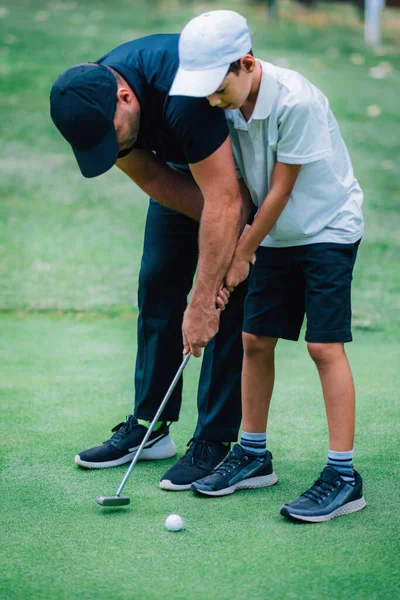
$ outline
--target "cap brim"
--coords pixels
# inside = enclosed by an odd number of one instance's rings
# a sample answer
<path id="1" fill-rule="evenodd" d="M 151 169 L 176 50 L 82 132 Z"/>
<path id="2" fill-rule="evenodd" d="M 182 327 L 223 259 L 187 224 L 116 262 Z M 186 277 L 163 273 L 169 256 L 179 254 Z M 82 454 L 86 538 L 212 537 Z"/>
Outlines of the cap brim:
<path id="1" fill-rule="evenodd" d="M 217 67 L 213 69 L 190 71 L 179 67 L 169 93 L 170 96 L 180 95 L 194 97 L 206 97 L 214 93 L 218 88 L 224 79 L 229 68 L 229 64 Z"/>
<path id="2" fill-rule="evenodd" d="M 85 151 L 80 150 L 72 146 L 73 151 L 79 167 L 83 176 L 87 178 L 92 178 L 100 175 L 108 171 L 117 161 L 119 149 L 118 142 L 114 126 L 111 125 L 110 130 L 97 145 L 89 150 Z"/>

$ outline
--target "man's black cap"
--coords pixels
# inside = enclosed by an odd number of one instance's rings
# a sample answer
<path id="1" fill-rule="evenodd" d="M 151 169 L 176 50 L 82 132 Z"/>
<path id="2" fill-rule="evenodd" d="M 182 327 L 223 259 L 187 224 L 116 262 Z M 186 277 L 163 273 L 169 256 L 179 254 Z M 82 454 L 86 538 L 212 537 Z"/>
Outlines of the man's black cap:
<path id="1" fill-rule="evenodd" d="M 71 145 L 82 174 L 86 177 L 95 177 L 109 170 L 115 163 L 118 157 L 119 146 L 113 122 L 117 103 L 116 93 L 118 88 L 115 76 L 108 68 L 94 63 L 87 63 L 70 68 L 60 75 L 53 85 L 50 96 L 50 111 L 53 122 L 64 137 Z"/>

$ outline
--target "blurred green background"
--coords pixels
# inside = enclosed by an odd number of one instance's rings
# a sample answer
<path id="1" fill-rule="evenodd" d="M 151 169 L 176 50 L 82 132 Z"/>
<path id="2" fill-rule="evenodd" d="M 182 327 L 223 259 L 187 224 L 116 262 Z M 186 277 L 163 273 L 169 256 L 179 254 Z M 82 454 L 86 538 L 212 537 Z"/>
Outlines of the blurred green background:
<path id="1" fill-rule="evenodd" d="M 9 0 L 0 4 L 0 349 L 1 523 L 3 552 L 0 590 L 1 598 L 124 598 L 144 599 L 267 598 L 393 598 L 399 595 L 396 560 L 398 553 L 398 415 L 400 310 L 400 135 L 400 11 L 384 10 L 382 43 L 377 48 L 366 48 L 358 11 L 352 4 L 318 3 L 310 12 L 288 0 L 279 1 L 279 21 L 267 20 L 266 3 L 112 0 L 61 1 Z M 279 506 L 310 485 L 326 453 L 326 426 L 316 375 L 303 344 L 280 344 L 277 384 L 271 418 L 271 443 L 280 484 L 267 493 L 261 490 L 207 503 L 186 494 L 162 493 L 156 482 L 173 461 L 139 465 L 127 491 L 134 498 L 130 510 L 101 514 L 94 500 L 100 493 L 114 493 L 125 468 L 87 473 L 73 467 L 74 454 L 109 437 L 108 430 L 132 409 L 137 281 L 148 198 L 116 168 L 98 179 L 86 180 L 80 175 L 72 153 L 49 119 L 48 96 L 53 81 L 66 67 L 98 57 L 122 42 L 154 32 L 178 32 L 193 15 L 217 7 L 238 10 L 249 19 L 256 56 L 299 71 L 325 92 L 337 117 L 365 197 L 366 230 L 357 261 L 353 294 L 355 343 L 349 346 L 359 397 L 356 466 L 366 479 L 368 508 L 359 514 L 309 529 L 286 523 L 278 515 Z M 181 455 L 195 423 L 195 396 L 200 362 L 192 361 L 187 371 L 182 419 L 172 432 Z M 162 520 L 170 512 L 179 512 L 186 518 L 187 530 L 173 537 L 164 530 Z"/>

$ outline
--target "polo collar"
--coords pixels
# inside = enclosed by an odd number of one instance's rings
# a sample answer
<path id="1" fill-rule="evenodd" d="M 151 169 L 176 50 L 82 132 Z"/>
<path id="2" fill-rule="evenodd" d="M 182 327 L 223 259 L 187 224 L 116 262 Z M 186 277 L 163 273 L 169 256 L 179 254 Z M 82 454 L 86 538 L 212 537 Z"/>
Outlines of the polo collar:
<path id="1" fill-rule="evenodd" d="M 278 94 L 278 89 L 277 74 L 275 66 L 270 63 L 262 61 L 258 61 L 262 68 L 262 74 L 259 91 L 254 109 L 249 121 L 246 122 L 239 108 L 228 112 L 231 119 L 232 120 L 235 128 L 247 130 L 250 123 L 254 120 L 263 120 L 269 117 Z"/>

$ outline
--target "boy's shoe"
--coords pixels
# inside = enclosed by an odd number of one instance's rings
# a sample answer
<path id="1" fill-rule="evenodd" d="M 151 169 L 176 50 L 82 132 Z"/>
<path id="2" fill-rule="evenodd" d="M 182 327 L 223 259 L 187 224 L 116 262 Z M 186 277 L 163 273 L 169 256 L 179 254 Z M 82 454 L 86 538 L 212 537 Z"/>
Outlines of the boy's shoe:
<path id="1" fill-rule="evenodd" d="M 345 481 L 333 467 L 326 466 L 311 488 L 302 494 L 296 499 L 281 508 L 280 513 L 292 521 L 320 522 L 361 510 L 366 506 L 366 502 L 362 495 L 362 479 L 359 473 L 355 471 L 355 480 L 354 484 Z"/>
<path id="2" fill-rule="evenodd" d="M 251 489 L 265 487 L 274 485 L 277 481 L 277 477 L 273 470 L 271 453 L 267 451 L 265 456 L 259 457 L 246 453 L 240 445 L 236 444 L 223 461 L 217 465 L 210 475 L 193 483 L 191 489 L 199 494 L 211 496 L 222 496 L 231 494 L 240 489 Z"/>
<path id="3" fill-rule="evenodd" d="M 94 447 L 80 453 L 75 458 L 75 462 L 82 467 L 90 469 L 114 467 L 132 461 L 147 431 L 146 427 L 137 423 L 137 418 L 130 414 L 125 423 L 120 423 L 112 429 L 114 435 L 100 446 Z M 153 460 L 169 458 L 176 454 L 176 447 L 169 434 L 169 428 L 165 422 L 157 430 L 152 432 L 145 446 L 140 455 L 139 460 Z"/>
<path id="4" fill-rule="evenodd" d="M 200 440 L 193 438 L 187 444 L 189 447 L 184 456 L 173 465 L 160 480 L 160 487 L 165 490 L 174 491 L 180 491 L 189 490 L 193 482 L 210 474 L 214 467 L 220 463 L 228 453 L 230 448 L 230 444 L 226 445 L 219 442 L 212 442 Z"/>

